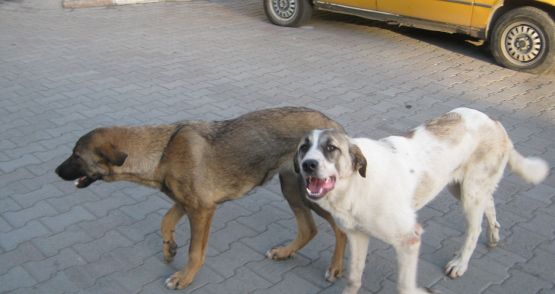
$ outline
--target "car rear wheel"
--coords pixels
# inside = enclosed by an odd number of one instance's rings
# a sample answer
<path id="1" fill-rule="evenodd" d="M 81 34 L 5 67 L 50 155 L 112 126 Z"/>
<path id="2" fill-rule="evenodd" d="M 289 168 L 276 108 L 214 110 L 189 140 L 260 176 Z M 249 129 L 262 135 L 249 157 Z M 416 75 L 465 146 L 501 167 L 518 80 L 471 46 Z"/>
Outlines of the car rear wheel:
<path id="1" fill-rule="evenodd" d="M 555 24 L 552 18 L 545 11 L 532 7 L 521 7 L 512 10 L 502 15 L 494 25 L 490 39 L 490 43 L 492 54 L 498 63 L 508 68 L 515 70 L 533 73 L 542 73 L 552 68 L 555 58 Z"/>
<path id="2" fill-rule="evenodd" d="M 301 26 L 310 19 L 312 12 L 312 6 L 309 0 L 263 0 L 265 13 L 270 21 L 274 24 L 282 26 L 295 27 Z"/>

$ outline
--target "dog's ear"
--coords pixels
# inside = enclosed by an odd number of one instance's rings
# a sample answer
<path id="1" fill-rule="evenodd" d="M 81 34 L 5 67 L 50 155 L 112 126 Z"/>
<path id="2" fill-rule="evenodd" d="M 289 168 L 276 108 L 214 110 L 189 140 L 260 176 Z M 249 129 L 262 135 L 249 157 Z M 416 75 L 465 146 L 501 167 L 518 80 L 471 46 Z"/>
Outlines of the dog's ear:
<path id="1" fill-rule="evenodd" d="M 353 144 L 352 143 L 349 147 L 349 153 L 351 157 L 353 168 L 354 171 L 358 171 L 359 173 L 362 177 L 366 177 L 366 173 L 367 161 L 359 147 Z"/>
<path id="2" fill-rule="evenodd" d="M 100 156 L 106 160 L 111 164 L 117 166 L 122 166 L 126 159 L 128 155 L 127 154 L 123 152 L 118 150 L 113 144 L 104 144 L 104 145 L 96 148 L 95 150 L 99 156 Z"/>

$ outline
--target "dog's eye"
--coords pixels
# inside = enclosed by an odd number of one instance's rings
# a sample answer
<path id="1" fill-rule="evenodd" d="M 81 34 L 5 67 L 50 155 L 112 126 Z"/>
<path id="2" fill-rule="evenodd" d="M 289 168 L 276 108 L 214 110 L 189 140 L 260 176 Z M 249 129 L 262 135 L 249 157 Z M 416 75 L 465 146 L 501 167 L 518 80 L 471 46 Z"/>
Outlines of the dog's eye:
<path id="1" fill-rule="evenodd" d="M 338 149 L 336 146 L 329 144 L 331 145 L 327 145 L 326 147 L 326 151 L 331 152 L 332 152 Z"/>
<path id="2" fill-rule="evenodd" d="M 308 144 L 302 144 L 299 148 L 299 149 L 301 152 L 305 152 L 307 151 L 309 147 Z"/>

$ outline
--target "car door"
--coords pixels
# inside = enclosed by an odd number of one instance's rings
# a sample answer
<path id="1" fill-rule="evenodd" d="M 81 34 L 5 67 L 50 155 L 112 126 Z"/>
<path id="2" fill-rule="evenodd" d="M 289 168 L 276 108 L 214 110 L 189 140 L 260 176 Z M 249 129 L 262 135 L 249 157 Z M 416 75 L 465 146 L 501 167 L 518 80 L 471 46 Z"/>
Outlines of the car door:
<path id="1" fill-rule="evenodd" d="M 468 27 L 470 25 L 474 0 L 405 0 L 403 1 L 409 5 L 409 12 L 408 16 L 423 19 Z"/>
<path id="2" fill-rule="evenodd" d="M 466 27 L 470 25 L 474 0 L 377 0 L 377 10 L 410 17 L 438 22 L 452 24 Z"/>

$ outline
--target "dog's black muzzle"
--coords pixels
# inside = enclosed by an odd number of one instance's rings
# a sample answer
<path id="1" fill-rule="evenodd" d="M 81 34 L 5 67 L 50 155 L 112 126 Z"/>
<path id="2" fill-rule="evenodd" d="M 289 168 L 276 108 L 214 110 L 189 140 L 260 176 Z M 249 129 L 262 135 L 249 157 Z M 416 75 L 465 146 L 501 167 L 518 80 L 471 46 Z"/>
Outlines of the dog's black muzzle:
<path id="1" fill-rule="evenodd" d="M 56 174 L 66 181 L 75 181 L 75 186 L 78 188 L 84 188 L 88 186 L 97 180 L 101 178 L 99 175 L 88 176 L 82 167 L 79 159 L 75 158 L 75 156 L 71 156 L 61 164 L 55 169 Z"/>
<path id="2" fill-rule="evenodd" d="M 72 156 L 67 159 L 55 169 L 56 174 L 63 179 L 67 181 L 75 180 L 83 176 L 85 176 L 85 174 L 81 169 L 80 165 L 76 162 L 78 161 Z"/>

